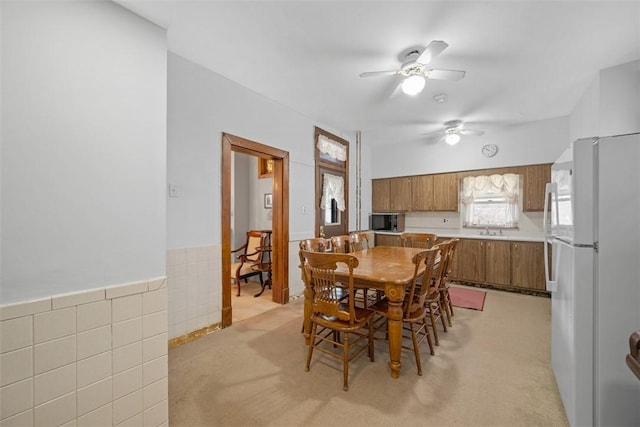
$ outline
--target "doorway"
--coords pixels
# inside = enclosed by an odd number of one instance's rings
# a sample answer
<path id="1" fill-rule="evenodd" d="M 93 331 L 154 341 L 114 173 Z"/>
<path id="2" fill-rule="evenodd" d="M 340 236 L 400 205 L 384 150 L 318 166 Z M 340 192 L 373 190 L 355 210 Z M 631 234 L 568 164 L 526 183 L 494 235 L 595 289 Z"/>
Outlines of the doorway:
<path id="1" fill-rule="evenodd" d="M 260 143 L 229 134 L 223 132 L 222 139 L 222 193 L 221 214 L 222 222 L 221 226 L 222 246 L 221 260 L 222 280 L 222 328 L 232 325 L 232 317 L 231 254 L 231 195 L 233 190 L 231 185 L 232 163 L 232 152 L 243 153 L 272 161 L 273 173 L 272 196 L 272 239 L 271 243 L 273 259 L 272 268 L 272 301 L 281 304 L 286 304 L 289 299 L 288 264 L 288 257 L 289 229 L 288 225 L 289 201 L 289 153 Z"/>

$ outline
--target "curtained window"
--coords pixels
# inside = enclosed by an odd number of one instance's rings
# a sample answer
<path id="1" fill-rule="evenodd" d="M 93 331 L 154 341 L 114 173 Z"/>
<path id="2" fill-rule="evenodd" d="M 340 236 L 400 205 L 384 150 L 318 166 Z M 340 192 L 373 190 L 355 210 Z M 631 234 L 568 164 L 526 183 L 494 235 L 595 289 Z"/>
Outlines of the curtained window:
<path id="1" fill-rule="evenodd" d="M 327 160 L 344 162 L 347 158 L 347 147 L 344 145 L 325 136 L 321 134 L 318 137 L 317 147 L 320 153 L 321 153 L 321 157 Z"/>
<path id="2" fill-rule="evenodd" d="M 335 224 L 339 223 L 339 216 L 338 211 L 345 211 L 344 184 L 344 178 L 326 173 L 323 176 L 323 185 L 321 202 L 321 208 L 325 210 L 325 224 Z"/>
<path id="3" fill-rule="evenodd" d="M 520 180 L 517 174 L 508 174 L 500 175 L 496 174 L 488 176 L 465 177 L 462 181 L 461 201 L 464 210 L 463 226 L 468 227 L 495 227 L 514 228 L 518 226 L 519 218 L 519 212 Z"/>

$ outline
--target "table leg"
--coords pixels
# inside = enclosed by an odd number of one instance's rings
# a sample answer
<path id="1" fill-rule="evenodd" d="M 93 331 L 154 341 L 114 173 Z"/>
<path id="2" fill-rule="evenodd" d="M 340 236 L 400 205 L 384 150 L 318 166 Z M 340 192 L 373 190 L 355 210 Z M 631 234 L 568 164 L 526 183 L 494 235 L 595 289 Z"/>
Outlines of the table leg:
<path id="1" fill-rule="evenodd" d="M 401 361 L 402 331 L 402 317 L 403 313 L 402 306 L 404 295 L 404 287 L 399 287 L 392 284 L 387 284 L 385 292 L 389 302 L 388 313 L 389 350 L 390 356 L 389 366 L 391 370 L 391 374 L 392 378 L 398 378 L 402 366 Z"/>

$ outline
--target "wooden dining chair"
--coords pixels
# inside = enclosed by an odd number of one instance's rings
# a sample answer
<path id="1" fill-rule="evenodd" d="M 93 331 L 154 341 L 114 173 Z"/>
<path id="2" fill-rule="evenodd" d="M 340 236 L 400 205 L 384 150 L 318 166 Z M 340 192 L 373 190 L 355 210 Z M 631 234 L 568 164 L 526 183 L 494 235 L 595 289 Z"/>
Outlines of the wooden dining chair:
<path id="1" fill-rule="evenodd" d="M 422 275 L 419 271 L 422 265 L 424 265 L 424 277 L 432 277 L 439 250 L 438 248 L 432 248 L 418 253 L 413 256 L 412 260 L 415 267 L 412 281 L 403 301 L 403 331 L 409 330 L 412 345 L 410 347 L 403 344 L 403 348 L 413 350 L 418 371 L 418 375 L 422 375 L 422 368 L 419 345 L 426 339 L 432 356 L 434 352 L 433 344 L 426 319 L 427 312 L 426 307 L 426 301 L 429 296 L 437 295 L 438 291 L 428 286 L 419 286 L 418 278 Z M 389 311 L 388 299 L 383 299 L 370 307 L 375 313 L 381 316 L 385 321 L 379 326 L 384 326 L 385 330 L 385 337 L 387 338 Z"/>
<path id="2" fill-rule="evenodd" d="M 244 280 L 247 284 L 247 279 L 252 276 L 259 276 L 261 286 L 264 290 L 264 281 L 262 275 L 264 269 L 254 268 L 261 264 L 265 255 L 265 249 L 270 247 L 269 238 L 270 232 L 258 230 L 249 230 L 246 234 L 246 242 L 238 248 L 231 251 L 232 254 L 239 253 L 236 257 L 238 261 L 232 263 L 231 268 L 232 277 L 238 287 L 237 296 L 240 296 L 241 290 L 241 281 Z"/>
<path id="3" fill-rule="evenodd" d="M 442 301 L 439 287 L 447 270 L 447 265 L 446 254 L 451 244 L 446 242 L 441 242 L 431 248 L 439 251 L 439 259 L 435 267 L 431 276 L 424 275 L 423 278 L 431 277 L 431 280 L 422 280 L 423 284 L 427 284 L 430 289 L 427 296 L 425 305 L 429 319 L 429 324 L 434 336 L 435 345 L 439 346 L 439 342 L 438 321 L 440 321 L 444 332 L 448 332 L 447 323 L 445 322 L 446 312 Z"/>
<path id="4" fill-rule="evenodd" d="M 369 237 L 367 233 L 350 233 L 350 252 L 358 251 L 368 249 L 370 248 Z"/>
<path id="5" fill-rule="evenodd" d="M 437 234 L 430 233 L 408 233 L 403 233 L 400 237 L 401 246 L 406 247 L 421 248 L 428 249 L 432 247 L 436 242 L 438 238 Z"/>
<path id="6" fill-rule="evenodd" d="M 327 252 L 331 249 L 330 240 L 323 238 L 312 238 L 308 239 L 304 239 L 299 242 L 299 249 L 301 250 L 317 252 Z"/>
<path id="7" fill-rule="evenodd" d="M 351 239 L 350 235 L 340 235 L 331 237 L 331 245 L 333 253 L 347 253 L 351 252 Z"/>
<path id="8" fill-rule="evenodd" d="M 457 246 L 459 242 L 459 238 L 453 238 L 444 242 L 448 244 L 447 252 L 445 257 L 446 259 L 445 270 L 438 286 L 438 289 L 440 293 L 441 303 L 446 315 L 449 326 L 452 326 L 452 318 L 454 315 L 453 307 L 450 296 L 449 289 L 450 287 L 449 278 L 452 271 L 453 261 L 456 251 Z"/>
<path id="9" fill-rule="evenodd" d="M 372 323 L 373 311 L 355 306 L 353 297 L 354 289 L 353 271 L 358 265 L 358 260 L 354 256 L 346 254 L 323 253 L 307 251 L 300 251 L 300 257 L 303 267 L 305 284 L 312 293 L 311 332 L 306 363 L 306 371 L 309 371 L 314 349 L 336 358 L 342 359 L 343 369 L 343 390 L 348 391 L 348 374 L 349 362 L 367 350 L 370 360 L 374 362 L 373 330 Z M 336 277 L 336 271 L 339 264 L 345 265 L 349 270 L 348 281 L 343 278 L 337 284 Z M 341 298 L 341 292 L 345 287 L 350 298 L 345 299 Z M 340 340 L 336 339 L 336 332 L 344 338 Z M 342 349 L 339 354 L 337 348 Z"/>

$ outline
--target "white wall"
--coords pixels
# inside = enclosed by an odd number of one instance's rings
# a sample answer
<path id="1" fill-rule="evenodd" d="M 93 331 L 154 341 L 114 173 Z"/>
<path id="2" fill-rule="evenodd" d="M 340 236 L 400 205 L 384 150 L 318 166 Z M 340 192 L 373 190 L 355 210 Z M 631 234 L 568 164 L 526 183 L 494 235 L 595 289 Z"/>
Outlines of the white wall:
<path id="1" fill-rule="evenodd" d="M 605 69 L 600 72 L 600 131 L 599 136 L 609 136 L 640 132 L 640 59 L 629 63 Z"/>
<path id="2" fill-rule="evenodd" d="M 447 172 L 502 167 L 553 162 L 569 143 L 569 119 L 565 117 L 528 123 L 495 129 L 480 137 L 464 137 L 456 146 L 450 146 L 445 143 L 431 143 L 424 141 L 416 141 L 397 146 L 393 144 L 373 148 L 372 169 L 373 178 L 378 178 Z M 486 143 L 493 143 L 499 146 L 498 154 L 490 158 L 482 157 L 481 148 Z"/>
<path id="3" fill-rule="evenodd" d="M 2 127 L 1 200 L 2 238 L 2 304 L 163 276 L 165 272 L 166 212 L 166 44 L 165 31 L 111 2 L 2 2 L 2 62 L 1 67 Z"/>

